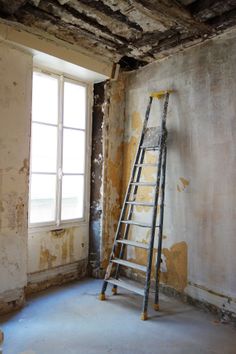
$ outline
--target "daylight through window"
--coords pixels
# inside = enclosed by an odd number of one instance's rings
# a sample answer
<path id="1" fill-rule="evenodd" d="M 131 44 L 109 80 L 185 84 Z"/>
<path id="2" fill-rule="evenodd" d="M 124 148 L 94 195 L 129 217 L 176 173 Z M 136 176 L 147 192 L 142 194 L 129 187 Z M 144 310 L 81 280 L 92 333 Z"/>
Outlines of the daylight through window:
<path id="1" fill-rule="evenodd" d="M 29 222 L 34 225 L 43 224 L 59 224 L 64 221 L 77 220 L 84 218 L 84 189 L 85 167 L 86 113 L 86 87 L 74 81 L 66 79 L 62 76 L 50 75 L 35 71 L 33 75 L 32 118 L 31 163 L 30 198 L 30 209 Z"/>

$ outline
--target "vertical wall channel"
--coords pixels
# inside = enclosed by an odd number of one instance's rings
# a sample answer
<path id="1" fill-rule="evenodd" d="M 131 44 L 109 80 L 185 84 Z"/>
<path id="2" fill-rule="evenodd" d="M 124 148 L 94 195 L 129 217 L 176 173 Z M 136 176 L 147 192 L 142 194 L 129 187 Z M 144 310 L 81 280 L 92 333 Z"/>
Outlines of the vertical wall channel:
<path id="1" fill-rule="evenodd" d="M 101 233 L 102 202 L 102 187 L 103 153 L 103 134 L 104 112 L 105 90 L 105 82 L 94 84 L 94 96 L 92 118 L 92 144 L 91 167 L 91 179 L 90 214 L 89 258 L 89 274 L 95 277 L 99 277 L 100 269 L 100 255 Z"/>

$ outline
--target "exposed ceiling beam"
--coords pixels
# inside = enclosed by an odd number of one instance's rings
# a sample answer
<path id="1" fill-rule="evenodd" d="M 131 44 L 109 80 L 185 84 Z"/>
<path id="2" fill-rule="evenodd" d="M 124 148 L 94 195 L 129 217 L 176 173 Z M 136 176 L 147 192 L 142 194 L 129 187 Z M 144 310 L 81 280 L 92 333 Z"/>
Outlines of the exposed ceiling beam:
<path id="1" fill-rule="evenodd" d="M 132 0 L 137 7 L 140 11 L 144 11 L 151 16 L 159 21 L 164 21 L 168 24 L 169 22 L 169 27 L 174 27 L 178 26 L 184 28 L 189 31 L 194 32 L 209 32 L 210 28 L 204 24 L 201 23 L 195 20 L 189 12 L 180 4 L 174 0 L 155 0 L 151 1 L 147 0 Z"/>
<path id="2" fill-rule="evenodd" d="M 7 14 L 13 15 L 11 14 L 13 14 L 22 6 L 28 1 L 26 0 L 0 0 L 0 7 L 1 11 Z"/>
<path id="3" fill-rule="evenodd" d="M 165 31 L 171 27 L 176 27 L 183 31 L 184 29 L 193 32 L 205 32 L 207 33 L 211 31 L 210 27 L 204 24 L 199 22 L 191 16 L 191 15 L 181 4 L 174 0 L 127 0 L 121 0 L 117 1 L 111 0 L 102 0 L 105 4 L 111 7 L 114 11 L 119 10 L 126 16 L 134 21 L 139 21 L 140 25 L 143 26 L 143 29 L 150 32 L 153 30 Z"/>
<path id="4" fill-rule="evenodd" d="M 99 73 L 106 76 L 111 77 L 113 68 L 113 64 L 112 60 L 106 59 L 106 57 L 97 55 L 82 47 L 78 46 L 74 46 L 68 43 L 64 42 L 49 35 L 43 35 L 39 33 L 33 31 L 29 32 L 27 28 L 20 24 L 14 25 L 7 23 L 7 21 L 1 20 L 0 23 L 0 39 L 3 40 L 18 44 L 27 48 L 31 48 L 48 54 L 59 58 L 71 63 L 85 68 Z"/>
<path id="5" fill-rule="evenodd" d="M 219 0 L 199 0 L 188 6 L 188 7 L 191 12 L 192 13 L 198 18 L 202 21 L 205 21 L 216 16 L 219 16 L 226 12 L 230 11 L 232 9 L 236 6 L 236 0 L 223 0 L 225 1 Z"/>

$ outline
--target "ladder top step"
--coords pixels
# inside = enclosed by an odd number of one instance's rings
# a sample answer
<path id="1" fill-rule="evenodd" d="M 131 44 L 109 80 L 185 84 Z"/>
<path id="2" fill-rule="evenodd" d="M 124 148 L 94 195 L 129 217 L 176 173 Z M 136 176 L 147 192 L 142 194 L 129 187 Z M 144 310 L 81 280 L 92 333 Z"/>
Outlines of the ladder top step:
<path id="1" fill-rule="evenodd" d="M 153 92 L 150 94 L 150 98 L 151 97 L 155 98 L 160 99 L 168 93 L 169 94 L 174 92 L 175 91 L 170 89 L 168 90 L 163 90 L 155 92 Z"/>
<path id="2" fill-rule="evenodd" d="M 131 182 L 132 185 L 147 186 L 156 186 L 156 183 L 146 182 Z"/>
<path id="3" fill-rule="evenodd" d="M 130 201 L 125 202 L 128 204 L 139 206 L 141 206 L 154 207 L 155 205 L 154 203 L 142 202 Z"/>
<path id="4" fill-rule="evenodd" d="M 125 224 L 132 225 L 136 226 L 145 227 L 151 228 L 153 226 L 150 224 L 141 222 L 129 220 L 122 220 L 121 222 Z"/>
<path id="5" fill-rule="evenodd" d="M 144 296 L 144 289 L 141 288 L 128 280 L 109 278 L 111 279 L 105 280 L 109 283 L 115 285 L 119 287 L 121 287 L 130 291 L 138 294 Z"/>
<path id="6" fill-rule="evenodd" d="M 137 248 L 147 249 L 149 248 L 148 244 L 146 244 L 144 243 L 131 240 L 117 240 L 118 243 L 124 244 L 130 246 L 139 247 Z"/>
<path id="7" fill-rule="evenodd" d="M 147 271 L 147 267 L 143 265 L 138 264 L 131 262 L 130 262 L 126 260 L 116 258 L 111 261 L 114 263 L 119 264 L 123 266 L 124 266 L 138 270 L 145 272 Z"/>

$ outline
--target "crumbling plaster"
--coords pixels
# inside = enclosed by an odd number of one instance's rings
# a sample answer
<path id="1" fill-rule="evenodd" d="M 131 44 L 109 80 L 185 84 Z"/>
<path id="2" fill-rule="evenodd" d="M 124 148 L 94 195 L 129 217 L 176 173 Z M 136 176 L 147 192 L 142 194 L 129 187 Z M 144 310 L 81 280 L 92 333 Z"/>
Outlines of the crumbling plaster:
<path id="1" fill-rule="evenodd" d="M 24 304 L 25 292 L 37 291 L 52 285 L 60 284 L 67 281 L 77 279 L 85 275 L 87 271 L 88 255 L 88 242 L 89 227 L 88 218 L 78 225 L 68 225 L 59 230 L 55 231 L 48 229 L 28 229 L 29 169 L 30 149 L 31 109 L 31 98 L 33 62 L 32 54 L 3 41 L 0 45 L 0 313 L 7 312 L 18 308 Z M 90 139 L 88 138 L 88 151 L 90 151 Z M 86 211 L 88 211 L 88 203 L 86 199 Z M 91 84 L 88 89 L 91 96 Z M 86 187 L 86 196 L 90 194 Z"/>
<path id="2" fill-rule="evenodd" d="M 4 308 L 4 304 L 8 307 L 8 302 L 14 300 L 20 304 L 23 302 L 23 288 L 26 284 L 27 280 L 27 221 L 28 199 L 28 173 L 30 126 L 31 94 L 32 56 L 0 42 L 0 246 L 0 309 Z"/>
<path id="3" fill-rule="evenodd" d="M 167 124 L 169 133 L 168 140 L 168 154 L 163 249 L 161 272 L 161 282 L 198 300 L 212 304 L 222 309 L 236 313 L 235 249 L 235 188 L 236 170 L 235 166 L 236 136 L 235 103 L 236 87 L 235 83 L 236 31 L 232 30 L 215 39 L 161 61 L 151 64 L 139 70 L 122 76 L 118 82 L 112 83 L 109 93 L 109 110 L 105 130 L 106 142 L 106 152 L 104 166 L 103 214 L 102 267 L 106 265 L 113 240 L 120 210 L 121 203 L 127 183 L 150 92 L 162 89 L 171 88 L 176 91 L 171 95 Z M 128 259 L 142 263 L 146 260 L 145 251 L 130 248 L 127 253 Z M 147 209 L 138 207 L 134 217 L 147 222 L 150 215 Z M 155 125 L 160 109 L 159 103 L 155 102 L 152 111 L 152 124 Z M 143 242 L 147 242 L 148 232 L 135 230 L 135 238 Z M 153 197 L 144 189 L 140 195 L 141 199 Z M 151 152 L 146 159 L 151 162 L 155 156 Z M 155 172 L 150 170 L 146 174 L 152 179 Z"/>

